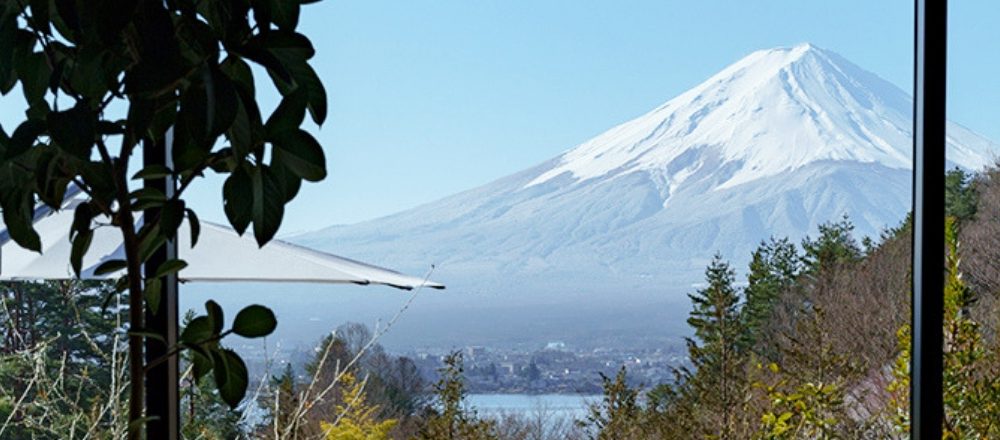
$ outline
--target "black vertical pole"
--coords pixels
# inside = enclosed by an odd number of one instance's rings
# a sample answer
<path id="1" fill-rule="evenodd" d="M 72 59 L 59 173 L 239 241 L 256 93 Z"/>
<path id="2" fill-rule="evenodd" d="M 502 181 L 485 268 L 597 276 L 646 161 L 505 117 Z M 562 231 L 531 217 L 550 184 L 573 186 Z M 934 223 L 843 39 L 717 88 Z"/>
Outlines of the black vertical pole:
<path id="1" fill-rule="evenodd" d="M 146 376 L 146 416 L 151 419 L 146 425 L 146 440 L 179 440 L 179 363 L 176 357 L 149 370 Z M 146 330 L 164 336 L 167 344 L 147 337 L 145 344 L 145 356 L 147 363 L 166 354 L 169 346 L 176 344 L 178 333 L 178 285 L 176 275 L 169 275 L 160 280 L 162 286 L 160 303 L 156 314 L 147 309 L 145 316 Z M 143 149 L 144 166 L 155 165 L 170 166 L 172 161 L 170 151 L 173 139 L 173 132 L 171 128 L 166 134 L 162 143 L 147 142 Z M 144 274 L 153 274 L 164 261 L 176 258 L 177 253 L 176 240 L 170 240 L 153 254 L 144 267 Z M 171 176 L 163 179 L 145 179 L 145 186 L 160 190 L 168 197 L 174 196 L 175 182 Z M 158 208 L 144 210 L 144 218 L 153 218 L 159 215 Z"/>
<path id="2" fill-rule="evenodd" d="M 912 281 L 913 295 L 912 323 L 911 406 L 911 438 L 915 440 L 937 440 L 941 438 L 944 415 L 942 378 L 943 346 L 944 228 L 945 122 L 946 118 L 946 62 L 947 0 L 916 0 L 914 102 L 914 170 L 913 205 L 914 213 Z"/>

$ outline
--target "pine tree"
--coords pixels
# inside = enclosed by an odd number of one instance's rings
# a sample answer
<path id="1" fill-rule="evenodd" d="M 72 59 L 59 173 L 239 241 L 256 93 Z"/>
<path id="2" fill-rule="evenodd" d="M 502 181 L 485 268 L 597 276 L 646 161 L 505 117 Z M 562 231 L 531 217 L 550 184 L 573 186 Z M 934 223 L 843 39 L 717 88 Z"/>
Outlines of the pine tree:
<path id="1" fill-rule="evenodd" d="M 682 370 L 681 377 L 684 381 L 682 393 L 687 394 L 698 401 L 704 415 L 711 419 L 702 424 L 707 431 L 703 434 L 722 439 L 733 438 L 736 422 L 735 417 L 746 390 L 744 370 L 746 355 L 741 348 L 745 330 L 739 307 L 740 297 L 734 286 L 735 274 L 730 265 L 718 253 L 705 271 L 707 286 L 693 294 L 688 294 L 694 306 L 687 322 L 694 330 L 694 337 L 687 340 L 690 361 L 695 371 Z"/>
<path id="2" fill-rule="evenodd" d="M 464 376 L 464 365 L 462 356 L 460 352 L 454 352 L 444 357 L 444 366 L 439 370 L 440 378 L 434 387 L 437 401 L 435 407 L 430 407 L 425 415 L 425 422 L 415 440 L 494 440 L 498 438 L 496 424 L 493 420 L 480 418 L 475 410 L 466 406 L 466 394 Z"/>
<path id="3" fill-rule="evenodd" d="M 751 346 L 759 336 L 760 328 L 770 316 L 775 303 L 781 292 L 792 287 L 802 269 L 802 260 L 793 243 L 786 238 L 779 239 L 772 237 L 769 241 L 761 243 L 753 253 L 751 262 L 749 266 L 748 285 L 745 290 L 746 302 L 742 312 L 744 322 L 746 326 L 747 346 Z"/>
<path id="4" fill-rule="evenodd" d="M 808 237 L 802 241 L 802 245 L 805 255 L 803 259 L 805 266 L 805 271 L 811 274 L 816 274 L 836 267 L 845 264 L 859 261 L 865 255 L 853 235 L 854 225 L 846 214 L 839 221 L 826 223 L 819 225 L 819 236 L 815 239 Z"/>
<path id="5" fill-rule="evenodd" d="M 622 365 L 614 379 L 600 372 L 603 391 L 603 396 L 602 400 L 589 406 L 586 420 L 580 424 L 589 429 L 590 438 L 597 440 L 628 440 L 648 437 L 642 431 L 645 426 L 643 418 L 643 409 L 638 401 L 639 391 L 628 385 L 626 378 L 626 368 Z"/>
<path id="6" fill-rule="evenodd" d="M 977 210 L 977 206 L 978 194 L 972 182 L 972 176 L 961 169 L 956 167 L 956 168 L 947 172 L 945 179 L 945 209 L 946 215 L 955 217 L 958 221 L 963 221 L 971 219 L 975 214 Z"/>

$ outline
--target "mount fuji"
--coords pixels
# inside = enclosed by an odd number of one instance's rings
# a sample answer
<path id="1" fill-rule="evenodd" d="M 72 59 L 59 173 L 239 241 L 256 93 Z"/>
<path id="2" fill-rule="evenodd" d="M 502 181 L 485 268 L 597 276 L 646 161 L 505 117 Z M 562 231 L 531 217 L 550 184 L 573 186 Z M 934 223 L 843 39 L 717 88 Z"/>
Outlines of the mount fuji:
<path id="1" fill-rule="evenodd" d="M 898 225 L 910 207 L 912 99 L 901 89 L 828 50 L 807 44 L 754 52 L 695 87 L 642 116 L 615 127 L 553 159 L 488 184 L 390 216 L 347 226 L 335 226 L 291 238 L 302 244 L 409 271 L 421 271 L 435 263 L 434 278 L 448 285 L 450 294 L 430 299 L 425 312 L 466 316 L 464 336 L 485 335 L 503 324 L 540 338 L 593 338 L 593 332 L 646 331 L 635 320 L 653 304 L 664 304 L 657 318 L 671 321 L 671 331 L 682 332 L 687 305 L 684 294 L 700 281 L 705 265 L 717 251 L 742 269 L 756 244 L 772 235 L 797 240 L 815 231 L 818 224 L 849 215 L 859 235 L 875 236 L 884 228 Z M 1000 146 L 954 123 L 949 123 L 947 143 L 950 165 L 976 170 L 994 162 Z M 588 332 L 561 335 L 574 325 L 589 327 Z"/>

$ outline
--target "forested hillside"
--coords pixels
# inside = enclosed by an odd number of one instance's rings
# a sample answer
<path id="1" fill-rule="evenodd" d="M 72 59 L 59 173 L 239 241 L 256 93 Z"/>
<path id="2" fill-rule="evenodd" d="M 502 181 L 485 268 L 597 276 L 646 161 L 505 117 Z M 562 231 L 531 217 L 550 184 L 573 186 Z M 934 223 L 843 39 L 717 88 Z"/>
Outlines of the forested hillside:
<path id="1" fill-rule="evenodd" d="M 677 369 L 677 383 L 659 385 L 646 394 L 648 398 L 631 411 L 621 411 L 620 404 L 631 392 L 623 375 L 608 384 L 606 401 L 593 409 L 596 419 L 605 421 L 593 434 L 600 439 L 681 438 L 767 439 L 906 438 L 909 429 L 908 404 L 911 227 L 909 219 L 895 229 L 885 231 L 880 240 L 855 240 L 849 218 L 822 225 L 817 237 L 805 239 L 799 246 L 779 237 L 762 243 L 754 253 L 745 289 L 737 289 L 733 268 L 719 255 L 705 271 L 706 287 L 691 294 L 693 305 L 689 321 L 695 334 L 688 342 L 690 365 Z M 1000 363 L 997 334 L 999 272 L 997 264 L 1000 215 L 1000 172 L 994 169 L 973 178 L 959 170 L 948 173 L 947 231 L 942 231 L 947 243 L 945 304 L 945 367 L 946 439 L 996 438 L 1000 433 Z"/>
<path id="2" fill-rule="evenodd" d="M 624 366 L 615 377 L 603 377 L 604 399 L 593 404 L 585 420 L 572 421 L 519 414 L 484 415 L 467 405 L 462 358 L 457 353 L 447 358 L 436 382 L 426 382 L 411 360 L 386 354 L 377 343 L 378 333 L 353 324 L 322 340 L 308 365 L 270 370 L 236 413 L 225 408 L 207 376 L 198 384 L 184 376 L 185 433 L 187 438 L 333 439 L 346 440 L 414 439 L 690 439 L 811 439 L 904 438 L 908 435 L 910 227 L 908 219 L 876 239 L 857 239 L 849 217 L 822 224 L 818 233 L 797 243 L 777 236 L 763 242 L 754 250 L 746 279 L 738 279 L 726 256 L 718 255 L 705 270 L 705 287 L 690 293 L 688 361 L 676 367 L 674 382 L 658 384 L 633 384 Z M 126 392 L 118 302 L 108 285 L 71 283 L 11 283 L 3 286 L 0 368 L 0 433 L 15 438 L 114 438 L 124 431 L 123 403 Z M 945 304 L 945 430 L 949 439 L 999 438 L 1000 426 L 1000 359 L 998 355 L 1000 310 L 1000 170 L 993 169 L 973 177 L 956 169 L 947 178 L 948 207 Z"/>

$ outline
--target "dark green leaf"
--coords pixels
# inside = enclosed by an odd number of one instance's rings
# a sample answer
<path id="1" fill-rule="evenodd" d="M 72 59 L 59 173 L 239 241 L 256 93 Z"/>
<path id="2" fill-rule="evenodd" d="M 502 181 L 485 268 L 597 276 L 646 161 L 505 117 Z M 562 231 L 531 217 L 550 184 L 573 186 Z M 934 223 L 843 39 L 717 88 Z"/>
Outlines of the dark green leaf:
<path id="1" fill-rule="evenodd" d="M 272 333 L 276 327 L 277 322 L 273 311 L 266 307 L 259 305 L 250 305 L 241 310 L 237 315 L 234 321 L 232 331 L 238 335 L 249 338 L 253 338 L 266 336 Z"/>
<path id="2" fill-rule="evenodd" d="M 191 245 L 192 249 L 196 245 L 200 234 L 200 222 L 195 212 L 192 209 L 188 208 L 186 210 L 187 217 L 189 224 L 190 229 Z"/>
<path id="3" fill-rule="evenodd" d="M 63 59 L 57 63 L 49 80 L 49 91 L 52 93 L 56 93 L 60 86 L 66 66 L 70 60 L 67 59 Z"/>
<path id="4" fill-rule="evenodd" d="M 242 235 L 253 219 L 254 194 L 253 189 L 253 181 L 242 167 L 237 167 L 226 180 L 223 187 L 224 210 L 231 224 L 238 234 Z"/>
<path id="5" fill-rule="evenodd" d="M 60 29 L 61 33 L 68 38 L 73 38 L 75 33 L 80 32 L 79 14 L 77 8 L 77 4 L 75 0 L 54 0 L 59 20 L 65 25 L 67 33 Z"/>
<path id="6" fill-rule="evenodd" d="M 112 43 L 116 41 L 121 32 L 134 16 L 134 13 L 138 0 L 122 0 L 120 1 L 113 1 L 97 2 L 99 8 L 96 17 L 99 20 L 97 28 L 100 39 L 107 43 Z"/>
<path id="7" fill-rule="evenodd" d="M 138 62 L 125 72 L 125 89 L 127 94 L 153 97 L 173 93 L 177 82 L 188 73 L 189 67 L 180 54 L 179 38 L 173 37 L 176 32 L 172 15 L 159 2 L 137 2 L 137 0 L 123 0 L 122 10 L 129 11 L 129 4 L 139 3 L 139 13 L 133 15 L 129 12 L 123 17 L 124 21 L 115 19 L 111 24 L 102 24 L 101 30 L 107 29 L 111 32 L 102 32 L 105 43 L 112 44 L 116 42 L 121 29 L 128 25 L 129 20 L 135 19 L 135 27 L 142 30 L 136 33 L 138 37 Z M 116 2 L 108 1 L 101 3 L 115 8 Z M 117 10 L 109 13 L 117 15 Z"/>
<path id="8" fill-rule="evenodd" d="M 227 349 L 222 349 L 217 351 L 213 351 L 214 377 L 221 397 L 230 407 L 235 409 L 244 398 L 248 384 L 248 374 L 245 363 L 235 352 Z"/>
<path id="9" fill-rule="evenodd" d="M 38 100 L 31 104 L 25 112 L 26 118 L 41 121 L 46 121 L 51 110 L 48 102 L 44 100 Z"/>
<path id="10" fill-rule="evenodd" d="M 311 116 L 314 122 L 319 125 L 323 124 L 327 115 L 327 101 L 325 88 L 314 70 L 304 61 L 290 62 L 287 67 L 294 81 L 295 82 L 282 81 L 278 78 L 272 75 L 272 79 L 280 91 L 283 95 L 289 93 L 297 87 L 304 87 L 308 93 L 308 107 Z"/>
<path id="11" fill-rule="evenodd" d="M 25 152 L 34 144 L 39 135 L 43 134 L 45 129 L 45 124 L 40 121 L 29 119 L 21 123 L 12 134 L 5 155 L 5 159 L 10 159 L 16 157 Z"/>
<path id="12" fill-rule="evenodd" d="M 10 1 L 2 6 L 0 6 L 0 94 L 5 95 L 9 92 L 8 84 L 13 87 L 11 79 L 16 79 L 14 69 L 16 41 L 18 26 L 17 18 Z"/>
<path id="13" fill-rule="evenodd" d="M 143 235 L 143 238 L 140 242 L 139 249 L 140 259 L 143 263 L 148 260 L 152 254 L 165 244 L 166 239 L 163 235 L 159 233 L 159 227 L 156 225 L 152 225 L 150 230 L 147 234 Z"/>
<path id="14" fill-rule="evenodd" d="M 89 249 L 93 238 L 93 231 L 89 229 L 85 231 L 78 232 L 72 241 L 70 260 L 71 265 L 75 275 L 79 278 L 81 271 L 83 258 Z"/>
<path id="15" fill-rule="evenodd" d="M 160 212 L 160 231 L 169 239 L 173 239 L 176 235 L 178 230 L 184 219 L 186 207 L 184 200 L 173 199 L 169 199 L 163 206 Z"/>
<path id="16" fill-rule="evenodd" d="M 268 70 L 269 74 L 277 77 L 286 82 L 291 83 L 292 79 L 291 73 L 277 56 L 260 46 L 246 46 L 239 49 L 239 53 L 246 58 L 260 65 Z"/>
<path id="17" fill-rule="evenodd" d="M 102 135 L 119 135 L 125 133 L 125 129 L 126 121 L 122 120 L 115 121 L 99 120 L 96 126 L 97 134 Z"/>
<path id="18" fill-rule="evenodd" d="M 275 147 L 281 151 L 280 156 L 276 154 L 275 159 L 280 161 L 286 167 L 303 179 L 315 182 L 326 178 L 326 164 L 324 152 L 318 142 L 308 133 L 299 129 L 274 134 L 272 141 Z"/>
<path id="19" fill-rule="evenodd" d="M 30 209 L 14 209 L 5 205 L 2 211 L 5 226 L 12 239 L 20 246 L 26 249 L 41 253 L 41 243 L 39 235 L 34 229 L 32 223 L 32 213 Z"/>
<path id="20" fill-rule="evenodd" d="M 158 314 L 159 307 L 161 300 L 162 284 L 159 278 L 147 280 L 143 294 L 145 301 L 150 312 L 155 315 Z"/>
<path id="21" fill-rule="evenodd" d="M 280 226 L 284 212 L 285 195 L 283 194 L 281 184 L 268 166 L 263 165 L 256 168 L 252 176 L 253 200 L 253 221 L 255 238 L 259 246 L 263 246 L 273 238 Z"/>
<path id="22" fill-rule="evenodd" d="M 155 202 L 156 206 L 160 206 L 167 201 L 167 197 L 161 190 L 151 187 L 145 187 L 136 190 L 130 193 L 130 197 L 135 200 L 136 203 L 151 202 Z M 140 210 L 137 208 L 133 207 L 133 210 Z"/>
<path id="23" fill-rule="evenodd" d="M 70 232 L 70 239 L 72 240 L 76 234 L 85 232 L 91 230 L 91 224 L 96 212 L 93 207 L 89 202 L 84 202 L 79 204 L 74 211 L 74 217 Z"/>
<path id="24" fill-rule="evenodd" d="M 33 105 L 37 102 L 42 100 L 48 87 L 52 70 L 48 63 L 44 54 L 40 52 L 35 52 L 22 57 L 17 67 L 17 76 L 20 80 L 22 84 L 22 89 L 26 100 L 29 105 Z"/>
<path id="25" fill-rule="evenodd" d="M 208 317 L 204 316 L 200 316 L 191 320 L 185 327 L 180 336 L 180 341 L 190 345 L 199 344 L 213 337 L 214 334 L 212 330 L 213 328 Z"/>
<path id="26" fill-rule="evenodd" d="M 81 103 L 69 110 L 60 112 L 51 112 L 48 117 L 48 127 L 51 138 L 59 148 L 68 153 L 82 159 L 89 159 L 96 135 L 94 116 L 86 105 Z"/>
<path id="27" fill-rule="evenodd" d="M 250 96 L 255 96 L 255 87 L 254 80 L 251 69 L 247 63 L 237 56 L 231 54 L 220 64 L 219 69 L 233 81 L 233 82 Z"/>
<path id="28" fill-rule="evenodd" d="M 106 261 L 97 266 L 97 267 L 94 271 L 94 275 L 101 276 L 116 272 L 125 269 L 127 266 L 126 260 L 116 259 Z"/>
<path id="29" fill-rule="evenodd" d="M 269 0 L 256 0 L 250 2 L 257 27 L 267 30 L 271 29 L 272 17 L 271 4 Z"/>
<path id="30" fill-rule="evenodd" d="M 211 107 L 213 110 L 213 114 L 210 135 L 213 139 L 226 132 L 233 124 L 236 117 L 238 96 L 232 80 L 227 76 L 217 70 L 213 70 L 211 75 L 212 85 Z"/>
<path id="31" fill-rule="evenodd" d="M 181 270 L 185 268 L 188 264 L 184 261 L 179 259 L 172 259 L 166 261 L 159 265 L 153 278 L 159 278 L 176 273 Z"/>
<path id="32" fill-rule="evenodd" d="M 119 75 L 117 69 L 112 69 L 114 57 L 111 52 L 97 45 L 85 45 L 77 48 L 78 52 L 73 58 L 73 62 L 65 73 L 62 78 L 53 78 L 49 84 L 58 82 L 62 85 L 64 90 L 71 90 L 75 94 L 80 94 L 84 97 L 96 101 L 101 99 L 114 85 L 114 79 Z M 59 75 L 57 68 L 52 77 Z"/>
<path id="33" fill-rule="evenodd" d="M 0 159 L 4 158 L 11 139 L 3 128 L 2 124 L 0 124 Z"/>
<path id="34" fill-rule="evenodd" d="M 55 149 L 48 146 L 42 146 L 36 151 L 35 176 L 38 197 L 48 206 L 54 209 L 58 209 L 62 207 L 66 190 L 70 180 L 63 172 L 63 168 L 65 164 L 65 159 L 55 151 Z"/>
<path id="35" fill-rule="evenodd" d="M 282 192 L 285 196 L 285 203 L 290 202 L 297 194 L 301 186 L 302 178 L 287 168 L 281 158 L 281 149 L 274 149 L 272 152 L 272 172 L 276 175 L 276 179 L 280 182 Z"/>
<path id="36" fill-rule="evenodd" d="M 308 38 L 301 34 L 291 31 L 278 30 L 259 34 L 252 38 L 247 45 L 259 45 L 284 61 L 297 60 L 306 60 L 310 59 L 316 54 L 312 44 Z"/>
<path id="37" fill-rule="evenodd" d="M 136 97 L 129 100 L 129 107 L 127 116 L 130 130 L 129 137 L 135 142 L 146 135 L 147 130 L 153 122 L 155 115 L 155 103 L 149 100 Z"/>
<path id="38" fill-rule="evenodd" d="M 269 73 L 276 75 L 290 85 L 293 76 L 291 70 L 295 65 L 303 63 L 315 54 L 312 44 L 306 37 L 298 33 L 279 30 L 264 33 L 260 33 L 252 38 L 239 50 L 245 57 L 254 61 L 268 69 Z"/>
<path id="39" fill-rule="evenodd" d="M 153 164 L 155 165 L 149 165 L 138 172 L 132 177 L 133 180 L 154 179 L 161 179 L 172 175 L 174 173 L 167 166 Z"/>
<path id="40" fill-rule="evenodd" d="M 174 152 L 175 164 L 177 156 L 182 156 L 186 150 L 191 148 L 202 150 L 209 148 L 210 120 L 208 93 L 204 87 L 191 86 L 186 89 L 182 97 L 179 111 L 177 115 L 177 123 L 175 129 L 175 139 Z M 177 169 L 184 169 L 179 165 Z"/>
<path id="41" fill-rule="evenodd" d="M 293 31 L 298 25 L 300 10 L 299 2 L 295 0 L 269 0 L 271 14 L 273 21 L 280 29 L 288 31 Z"/>
<path id="42" fill-rule="evenodd" d="M 192 346 L 192 357 L 191 355 L 192 363 L 192 371 L 193 377 L 196 383 L 203 377 L 212 370 L 212 366 L 211 355 L 206 351 L 195 346 Z"/>
<path id="43" fill-rule="evenodd" d="M 44 34 L 48 34 L 51 32 L 49 24 L 50 24 L 49 18 L 50 14 L 49 6 L 50 4 L 49 0 L 29 0 L 29 4 L 31 13 L 30 17 L 33 26 Z"/>
<path id="44" fill-rule="evenodd" d="M 224 325 L 224 314 L 222 308 L 214 301 L 210 300 L 205 303 L 208 319 L 212 325 L 213 331 L 216 334 L 221 333 Z"/>
<path id="45" fill-rule="evenodd" d="M 259 108 L 251 97 L 242 92 L 237 102 L 237 108 L 236 117 L 227 135 L 235 155 L 238 160 L 243 160 L 253 151 L 263 144 L 264 136 L 264 130 Z"/>
<path id="46" fill-rule="evenodd" d="M 306 88 L 300 87 L 283 97 L 282 101 L 268 119 L 265 125 L 265 130 L 269 139 L 279 133 L 298 129 L 303 122 L 307 105 L 307 100 L 308 94 Z"/>

